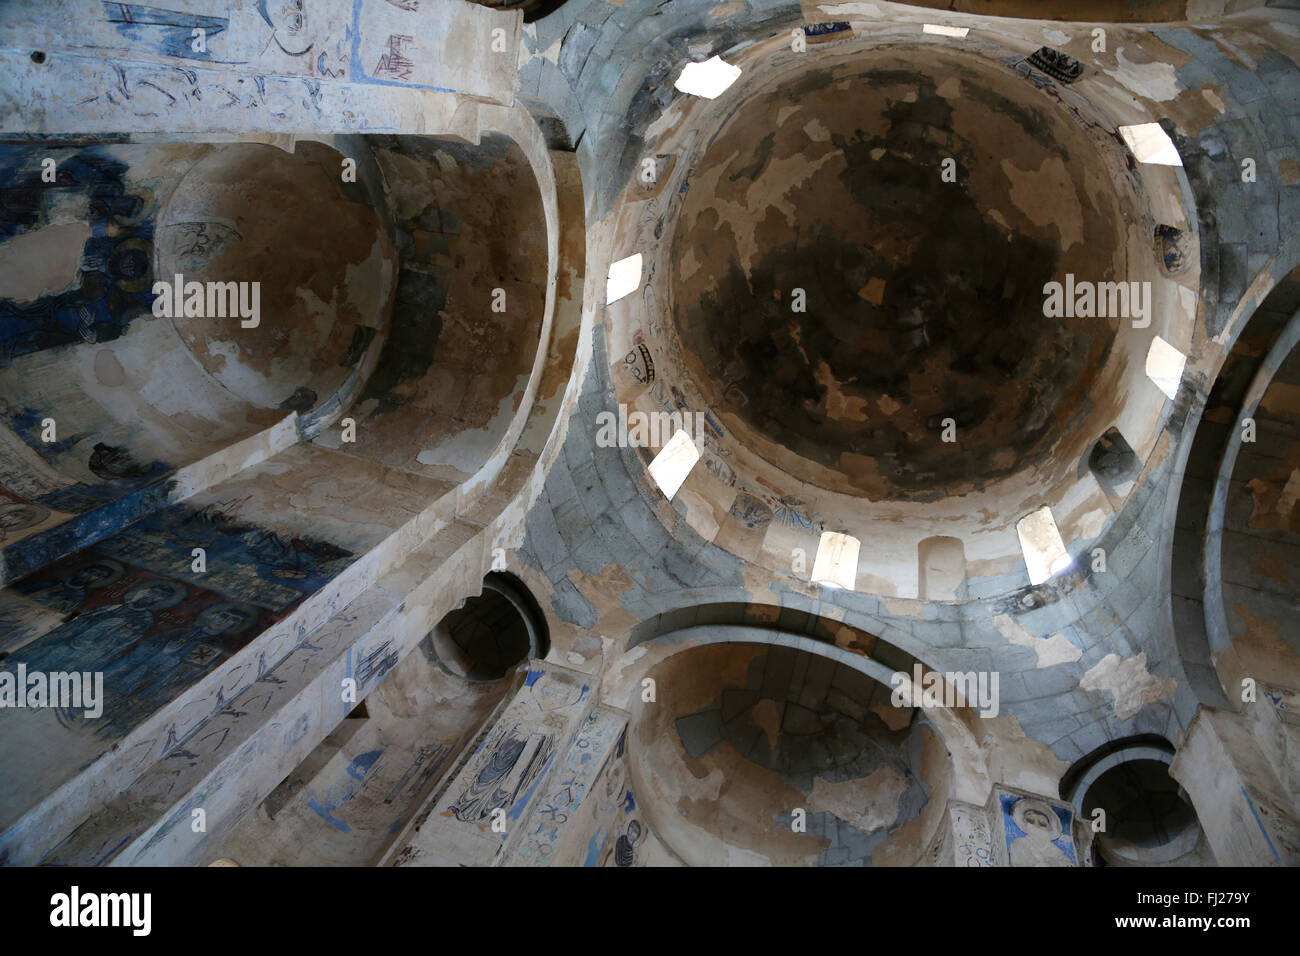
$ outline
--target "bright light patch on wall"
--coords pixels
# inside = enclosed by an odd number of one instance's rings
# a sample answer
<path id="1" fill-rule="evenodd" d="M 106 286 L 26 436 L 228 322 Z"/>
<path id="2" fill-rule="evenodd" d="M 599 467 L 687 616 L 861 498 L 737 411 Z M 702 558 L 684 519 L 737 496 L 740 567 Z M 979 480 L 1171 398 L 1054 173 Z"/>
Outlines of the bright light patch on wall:
<path id="1" fill-rule="evenodd" d="M 1071 559 L 1065 547 L 1050 508 L 1045 506 L 1021 519 L 1017 524 L 1017 532 L 1032 584 L 1037 585 L 1069 567 Z"/>
<path id="2" fill-rule="evenodd" d="M 642 257 L 639 252 L 631 256 L 615 262 L 610 266 L 607 278 L 607 304 L 612 303 L 636 290 L 640 283 L 642 268 Z"/>
<path id="3" fill-rule="evenodd" d="M 925 23 L 923 27 L 923 32 L 927 34 L 938 35 L 959 38 L 965 38 L 970 30 L 967 28 Z"/>
<path id="4" fill-rule="evenodd" d="M 716 55 L 703 63 L 688 63 L 675 83 L 676 89 L 688 94 L 708 99 L 714 99 L 734 83 L 741 73 L 741 69 L 725 62 Z"/>
<path id="5" fill-rule="evenodd" d="M 1131 126 L 1120 126 L 1119 130 L 1122 137 L 1139 162 L 1158 165 L 1183 166 L 1182 160 L 1173 142 L 1158 123 L 1149 123 Z"/>
<path id="6" fill-rule="evenodd" d="M 1149 349 L 1145 365 L 1146 374 L 1169 399 L 1176 399 L 1186 361 L 1186 355 L 1157 335 L 1153 340 Z"/>
<path id="7" fill-rule="evenodd" d="M 851 590 L 855 587 L 860 544 L 859 540 L 849 535 L 836 532 L 823 532 L 820 539 L 819 546 L 812 571 L 811 580 L 814 584 Z"/>
<path id="8" fill-rule="evenodd" d="M 649 473 L 661 490 L 669 500 L 673 498 L 701 456 L 686 430 L 678 429 L 670 440 L 658 453 L 649 465 Z"/>

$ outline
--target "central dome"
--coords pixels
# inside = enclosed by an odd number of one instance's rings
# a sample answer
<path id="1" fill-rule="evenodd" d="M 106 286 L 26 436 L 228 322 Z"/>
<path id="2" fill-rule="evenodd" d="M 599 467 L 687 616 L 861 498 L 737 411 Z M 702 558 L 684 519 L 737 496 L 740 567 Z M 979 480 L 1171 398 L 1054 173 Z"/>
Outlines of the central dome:
<path id="1" fill-rule="evenodd" d="M 1123 218 L 1112 178 L 1079 119 L 1011 69 L 973 57 L 930 49 L 920 73 L 914 56 L 894 50 L 836 68 L 814 69 L 748 99 L 713 138 L 690 180 L 673 244 L 672 314 L 688 370 L 705 398 L 745 444 L 774 464 L 810 483 L 855 495 L 924 500 L 1003 478 L 1046 456 L 1075 415 L 1082 415 L 1115 336 L 1115 318 L 1044 318 L 1044 284 L 1069 274 L 1093 282 L 1121 279 Z M 955 444 L 941 440 L 948 418 L 955 424 Z"/>

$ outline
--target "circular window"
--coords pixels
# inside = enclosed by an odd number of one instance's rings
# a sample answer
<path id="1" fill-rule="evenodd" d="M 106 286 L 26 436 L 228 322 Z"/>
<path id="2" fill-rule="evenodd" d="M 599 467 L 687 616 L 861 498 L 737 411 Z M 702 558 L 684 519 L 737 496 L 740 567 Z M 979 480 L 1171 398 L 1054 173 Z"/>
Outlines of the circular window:
<path id="1" fill-rule="evenodd" d="M 1182 794 L 1176 781 L 1170 777 L 1167 763 L 1154 759 L 1136 759 L 1113 766 L 1098 776 L 1088 789 L 1083 799 L 1083 818 L 1090 821 L 1098 808 L 1105 812 L 1105 830 L 1096 834 L 1095 849 L 1102 865 L 1149 865 L 1172 862 L 1197 848 L 1201 832 L 1195 810 Z"/>
<path id="2" fill-rule="evenodd" d="M 430 636 L 436 658 L 448 671 L 472 681 L 493 681 L 504 677 L 511 669 L 531 657 L 545 657 L 546 645 L 544 622 L 523 586 L 509 580 L 504 575 L 494 574 L 485 579 L 482 593 L 465 601 L 463 605 L 446 616 L 434 629 Z"/>

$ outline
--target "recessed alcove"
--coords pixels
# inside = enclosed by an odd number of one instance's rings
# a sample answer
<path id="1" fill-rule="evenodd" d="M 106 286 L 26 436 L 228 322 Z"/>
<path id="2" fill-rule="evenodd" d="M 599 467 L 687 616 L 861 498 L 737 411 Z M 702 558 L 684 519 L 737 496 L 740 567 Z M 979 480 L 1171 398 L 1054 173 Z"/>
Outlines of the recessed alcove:
<path id="1" fill-rule="evenodd" d="M 549 648 L 545 621 L 531 595 L 517 578 L 494 571 L 484 581 L 482 593 L 466 599 L 462 606 L 451 612 L 434 628 L 428 639 L 438 662 L 451 673 L 471 681 L 487 682 L 500 680 L 512 669 L 530 659 L 544 658 Z"/>
<path id="2" fill-rule="evenodd" d="M 640 804 L 658 838 L 688 865 L 780 865 L 841 863 L 859 865 L 917 859 L 927 836 L 919 817 L 950 779 L 949 759 L 937 735 L 910 705 L 894 706 L 892 688 L 843 662 L 791 646 L 722 642 L 680 650 L 649 669 L 644 676 L 656 687 L 657 701 L 636 706 L 629 736 L 629 758 Z"/>
<path id="3" fill-rule="evenodd" d="M 196 362 L 226 391 L 259 407 L 309 413 L 342 389 L 376 337 L 382 342 L 387 332 L 387 313 L 396 279 L 395 251 L 379 212 L 344 193 L 340 153 L 316 142 L 298 142 L 292 153 L 261 144 L 228 144 L 212 149 L 186 173 L 159 214 L 156 232 L 157 277 L 165 283 L 183 275 L 186 283 L 258 283 L 260 313 L 256 318 L 177 315 L 169 319 Z"/>
<path id="4" fill-rule="evenodd" d="M 1092 852 L 1095 866 L 1214 866 L 1215 862 L 1194 808 L 1169 771 L 1174 749 L 1165 739 L 1148 735 L 1113 741 L 1072 765 L 1061 780 L 1061 791 L 1078 809 L 1081 824 L 1092 830 Z"/>
<path id="5" fill-rule="evenodd" d="M 460 483 L 475 474 L 501 446 L 523 404 L 539 346 L 546 302 L 547 228 L 540 188 L 521 147 L 502 134 L 490 134 L 475 146 L 444 137 L 366 136 L 391 214 L 397 260 L 391 329 L 384 348 L 346 416 L 355 422 L 354 440 L 346 440 L 337 425 L 317 440 L 338 450 L 450 483 Z"/>
<path id="6" fill-rule="evenodd" d="M 344 189 L 339 151 L 318 142 L 300 142 L 292 153 L 264 144 L 183 142 L 125 143 L 82 146 L 0 144 L 8 196 L 0 223 L 0 311 L 7 332 L 0 346 L 0 421 L 29 448 L 32 468 L 39 471 L 38 459 L 73 483 L 99 489 L 91 498 L 115 497 L 265 428 L 294 411 L 307 414 L 346 395 L 348 382 L 386 336 L 396 265 L 377 190 Z M 155 283 L 173 287 L 180 275 L 182 286 L 202 284 L 199 299 L 160 305 Z M 41 422 L 55 421 L 55 441 L 46 440 Z M 240 301 L 259 310 L 245 319 L 234 307 Z M 61 483 L 52 475 L 34 483 L 50 487 Z M 53 163 L 53 182 L 45 182 L 46 159 Z"/>

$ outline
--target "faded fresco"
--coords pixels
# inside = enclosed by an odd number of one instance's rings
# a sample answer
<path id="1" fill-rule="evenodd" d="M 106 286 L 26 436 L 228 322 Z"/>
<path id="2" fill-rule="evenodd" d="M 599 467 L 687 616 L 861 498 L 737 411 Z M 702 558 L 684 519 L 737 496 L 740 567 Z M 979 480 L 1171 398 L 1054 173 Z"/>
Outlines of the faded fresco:
<path id="1" fill-rule="evenodd" d="M 1065 804 L 1017 791 L 1009 791 L 996 788 L 991 802 L 996 810 L 996 851 L 1001 865 L 1018 866 L 1079 866 L 1073 838 L 1073 808 Z"/>
<path id="2" fill-rule="evenodd" d="M 572 775 L 584 773 L 580 746 L 576 763 L 564 757 L 573 736 L 589 716 L 592 687 L 577 674 L 536 664 L 528 672 L 522 688 L 501 715 L 414 839 L 395 860 L 398 866 L 445 865 L 453 861 L 487 863 L 510 856 L 521 845 L 524 865 L 546 858 L 553 839 L 545 824 L 558 822 L 575 791 L 576 782 L 565 783 Z"/>
<path id="3" fill-rule="evenodd" d="M 87 670 L 103 672 L 107 702 L 104 715 L 94 721 L 70 712 L 60 718 L 66 727 L 115 740 L 231 656 L 350 563 L 351 552 L 323 541 L 299 537 L 288 538 L 234 518 L 217 507 L 175 506 L 156 513 L 93 548 L 49 566 L 23 580 L 14 590 L 30 601 L 63 616 L 65 621 L 9 655 L 6 666 L 24 663 L 33 671 Z M 205 548 L 210 569 L 200 574 L 190 571 L 193 548 Z"/>
<path id="4" fill-rule="evenodd" d="M 79 274 L 70 288 L 40 295 L 31 300 L 0 297 L 0 369 L 9 365 L 15 357 L 63 345 L 112 341 L 121 336 L 133 320 L 150 312 L 155 204 L 149 192 L 126 184 L 127 165 L 96 147 L 80 150 L 39 150 L 0 143 L 0 241 L 9 241 L 44 225 L 57 214 L 63 220 L 71 213 L 80 219 L 85 233 Z M 52 182 L 44 181 L 41 160 L 49 157 L 57 163 Z M 16 409 L 4 417 L 12 428 L 22 419 Z"/>

